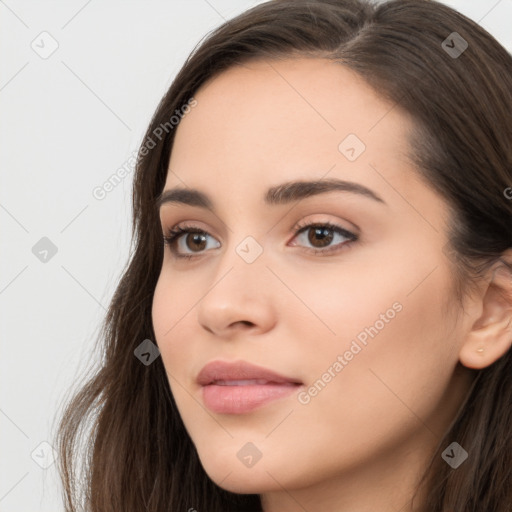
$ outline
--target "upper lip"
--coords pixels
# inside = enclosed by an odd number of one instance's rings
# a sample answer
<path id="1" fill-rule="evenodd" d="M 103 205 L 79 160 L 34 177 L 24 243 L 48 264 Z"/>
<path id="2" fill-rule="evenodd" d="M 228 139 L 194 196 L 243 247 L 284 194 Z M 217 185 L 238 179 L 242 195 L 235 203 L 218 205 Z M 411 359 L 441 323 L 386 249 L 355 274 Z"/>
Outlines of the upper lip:
<path id="1" fill-rule="evenodd" d="M 210 362 L 204 366 L 197 376 L 197 383 L 203 386 L 215 383 L 217 381 L 252 380 L 253 379 L 265 380 L 272 383 L 292 383 L 301 384 L 303 383 L 299 380 L 281 375 L 265 367 L 257 366 L 242 360 L 231 362 L 217 360 Z"/>

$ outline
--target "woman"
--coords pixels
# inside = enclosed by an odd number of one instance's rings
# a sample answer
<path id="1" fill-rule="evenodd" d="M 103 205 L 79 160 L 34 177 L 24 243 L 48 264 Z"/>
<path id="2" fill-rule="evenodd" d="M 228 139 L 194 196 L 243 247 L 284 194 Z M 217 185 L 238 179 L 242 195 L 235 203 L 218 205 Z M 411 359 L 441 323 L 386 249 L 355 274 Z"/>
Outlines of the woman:
<path id="1" fill-rule="evenodd" d="M 339 511 L 506 512 L 512 508 L 512 204 L 510 190 L 512 183 L 512 58 L 489 33 L 454 10 L 434 1 L 396 0 L 378 5 L 359 0 L 277 1 L 261 4 L 219 27 L 192 53 L 157 108 L 140 149 L 133 191 L 135 249 L 104 320 L 104 364 L 68 406 L 59 429 L 60 469 L 65 487 L 67 510 L 77 510 L 76 445 L 81 438 L 89 442 L 82 502 L 88 511 Z M 93 431 L 84 435 L 85 419 L 92 418 Z"/>

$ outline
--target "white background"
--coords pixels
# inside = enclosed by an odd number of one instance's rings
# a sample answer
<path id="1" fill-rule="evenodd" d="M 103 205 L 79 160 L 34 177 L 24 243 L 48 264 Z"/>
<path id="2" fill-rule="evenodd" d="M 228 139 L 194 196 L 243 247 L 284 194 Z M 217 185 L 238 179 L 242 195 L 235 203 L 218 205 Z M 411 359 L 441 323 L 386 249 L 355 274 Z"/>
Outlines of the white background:
<path id="1" fill-rule="evenodd" d="M 0 169 L 2 182 L 0 190 L 1 255 L 0 290 L 1 323 L 0 392 L 0 512 L 63 511 L 55 463 L 44 469 L 37 464 L 51 464 L 51 447 L 39 443 L 53 441 L 57 410 L 91 359 L 98 328 L 127 259 L 130 245 L 132 172 L 101 201 L 91 195 L 94 188 L 103 184 L 136 150 L 157 104 L 187 56 L 204 35 L 223 22 L 261 1 L 238 0 L 106 1 L 93 0 L 39 1 L 0 0 L 0 95 L 1 121 Z M 444 2 L 476 20 L 512 52 L 512 0 L 461 0 Z M 44 264 L 33 254 L 32 247 L 45 236 L 57 247 L 57 253 Z M 59 45 L 52 55 L 44 60 L 32 49 L 31 44 L 50 49 L 53 40 L 39 34 L 46 30 Z"/>

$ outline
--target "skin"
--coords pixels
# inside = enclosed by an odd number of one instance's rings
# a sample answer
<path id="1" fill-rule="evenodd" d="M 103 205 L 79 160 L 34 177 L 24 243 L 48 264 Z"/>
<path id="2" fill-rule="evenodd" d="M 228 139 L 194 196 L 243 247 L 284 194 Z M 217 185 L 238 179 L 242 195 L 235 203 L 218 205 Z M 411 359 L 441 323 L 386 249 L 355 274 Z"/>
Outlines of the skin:
<path id="1" fill-rule="evenodd" d="M 420 179 L 408 158 L 407 134 L 414 124 L 404 112 L 383 100 L 357 75 L 338 64 L 321 59 L 300 58 L 277 61 L 258 61 L 228 69 L 198 90 L 197 104 L 178 125 L 164 190 L 179 186 L 197 188 L 211 196 L 216 211 L 182 204 L 164 204 L 159 211 L 163 230 L 186 223 L 208 232 L 208 244 L 201 249 L 183 234 L 177 251 L 197 255 L 191 261 L 174 257 L 167 245 L 154 297 L 152 314 L 155 336 L 178 409 L 206 472 L 216 484 L 234 493 L 260 493 L 265 512 L 319 511 L 360 512 L 420 510 L 421 501 L 409 504 L 414 488 L 443 431 L 450 425 L 477 372 L 503 355 L 510 346 L 510 331 L 505 330 L 511 307 L 487 281 L 465 305 L 465 313 L 455 303 L 451 270 L 446 255 L 448 209 L 444 201 Z M 304 393 L 348 350 L 358 335 L 398 303 L 402 307 L 362 349 L 305 405 L 295 393 L 249 413 L 234 415 L 213 413 L 204 406 L 196 376 L 205 364 L 215 359 L 230 361 L 242 359 L 302 381 Z M 266 205 L 263 200 L 267 188 L 287 181 L 338 178 L 362 184 L 381 196 L 385 204 L 351 192 L 339 191 L 309 197 L 288 205 Z M 328 247 L 342 248 L 325 256 L 307 251 L 322 248 L 312 229 L 296 236 L 297 223 L 330 222 L 357 234 L 360 239 L 344 247 L 345 238 L 337 234 Z M 348 134 L 356 134 L 367 148 L 352 162 L 337 147 Z M 254 237 L 264 252 L 248 264 L 235 249 L 248 236 Z M 263 457 L 248 468 L 235 455 L 249 441 L 258 447 Z"/>

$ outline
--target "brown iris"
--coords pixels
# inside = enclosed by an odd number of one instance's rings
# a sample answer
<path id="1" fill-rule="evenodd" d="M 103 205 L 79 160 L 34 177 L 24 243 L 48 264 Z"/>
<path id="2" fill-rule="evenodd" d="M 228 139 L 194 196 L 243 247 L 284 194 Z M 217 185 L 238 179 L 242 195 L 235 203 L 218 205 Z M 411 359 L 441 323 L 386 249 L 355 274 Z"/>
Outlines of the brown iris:
<path id="1" fill-rule="evenodd" d="M 323 247 L 329 245 L 333 238 L 332 229 L 323 227 L 314 227 L 309 229 L 308 239 L 314 247 L 316 242 L 320 241 L 322 245 L 318 245 L 315 247 Z"/>
<path id="2" fill-rule="evenodd" d="M 204 250 L 206 246 L 206 235 L 202 233 L 193 232 L 186 235 L 185 239 L 185 243 L 187 247 L 188 247 L 192 250 L 194 250 L 194 248 L 190 246 L 188 242 L 192 240 L 193 244 L 198 244 L 198 246 L 196 247 L 198 251 Z"/>

